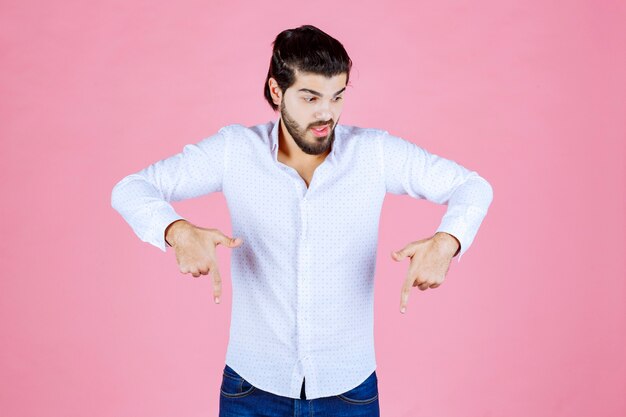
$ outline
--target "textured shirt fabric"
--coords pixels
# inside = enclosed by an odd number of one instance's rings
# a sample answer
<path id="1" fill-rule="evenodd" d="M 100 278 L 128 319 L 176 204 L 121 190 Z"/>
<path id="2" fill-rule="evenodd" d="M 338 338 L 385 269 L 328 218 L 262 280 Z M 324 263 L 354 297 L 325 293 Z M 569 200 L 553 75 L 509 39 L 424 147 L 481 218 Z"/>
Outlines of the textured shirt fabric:
<path id="1" fill-rule="evenodd" d="M 169 203 L 221 191 L 225 197 L 232 222 L 232 236 L 243 238 L 244 244 L 231 251 L 232 313 L 226 363 L 254 386 L 278 395 L 299 399 L 303 380 L 306 376 L 306 399 L 312 399 L 340 394 L 358 386 L 376 369 L 373 326 L 374 282 L 379 220 L 385 193 L 405 194 L 448 206 L 437 230 L 456 236 L 461 245 L 458 261 L 469 248 L 493 198 L 492 186 L 476 172 L 429 152 L 413 143 L 382 130 L 337 124 L 331 152 L 316 169 L 308 187 L 296 170 L 277 160 L 279 120 L 248 127 L 238 124 L 229 125 L 197 143 L 186 145 L 180 153 L 155 163 L 118 181 L 112 192 L 112 205 L 125 219 L 139 238 L 165 251 L 164 230 L 171 222 L 182 218 Z"/>

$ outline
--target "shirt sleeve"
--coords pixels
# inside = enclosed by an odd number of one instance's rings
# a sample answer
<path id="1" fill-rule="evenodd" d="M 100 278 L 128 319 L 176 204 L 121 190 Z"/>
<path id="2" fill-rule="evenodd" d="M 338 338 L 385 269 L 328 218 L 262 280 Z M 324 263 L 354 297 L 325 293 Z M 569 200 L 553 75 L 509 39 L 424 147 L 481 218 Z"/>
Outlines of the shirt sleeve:
<path id="1" fill-rule="evenodd" d="M 386 191 L 393 194 L 406 194 L 417 199 L 423 199 L 440 204 L 447 204 L 447 210 L 436 232 L 446 232 L 457 238 L 461 244 L 457 259 L 459 263 L 463 254 L 469 249 L 493 199 L 493 190 L 490 184 L 476 172 L 468 169 L 451 160 L 433 154 L 411 142 L 392 135 L 385 131 L 380 140 Z"/>
<path id="2" fill-rule="evenodd" d="M 123 178 L 114 186 L 111 196 L 111 204 L 120 214 L 140 239 L 157 247 L 165 252 L 167 247 L 164 237 L 164 230 L 173 221 L 184 218 L 175 211 L 170 202 L 193 198 L 222 190 L 227 148 L 225 128 L 221 128 L 215 135 L 208 137 L 197 143 L 185 145 L 180 153 L 154 163 L 139 171 Z"/>

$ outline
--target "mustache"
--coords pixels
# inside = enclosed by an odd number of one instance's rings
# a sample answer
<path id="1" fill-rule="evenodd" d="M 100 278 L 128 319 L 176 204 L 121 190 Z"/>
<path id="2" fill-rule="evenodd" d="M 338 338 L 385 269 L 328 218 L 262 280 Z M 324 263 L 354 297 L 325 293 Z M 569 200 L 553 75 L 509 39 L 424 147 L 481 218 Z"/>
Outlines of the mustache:
<path id="1" fill-rule="evenodd" d="M 334 122 L 331 120 L 329 120 L 329 121 L 312 125 L 311 124 L 309 128 L 319 127 L 329 125 L 329 127 L 333 127 L 334 126 Z"/>

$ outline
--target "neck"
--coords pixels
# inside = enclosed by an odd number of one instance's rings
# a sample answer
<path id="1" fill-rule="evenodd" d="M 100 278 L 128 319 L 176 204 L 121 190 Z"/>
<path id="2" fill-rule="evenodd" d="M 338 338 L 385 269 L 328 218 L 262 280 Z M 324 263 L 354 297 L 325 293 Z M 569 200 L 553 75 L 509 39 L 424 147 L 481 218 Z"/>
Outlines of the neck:
<path id="1" fill-rule="evenodd" d="M 311 155 L 306 153 L 297 145 L 292 137 L 285 127 L 281 118 L 278 133 L 278 154 L 287 160 L 291 161 L 295 165 L 319 165 L 324 160 L 331 150 L 330 148 L 323 153 L 318 155 Z"/>

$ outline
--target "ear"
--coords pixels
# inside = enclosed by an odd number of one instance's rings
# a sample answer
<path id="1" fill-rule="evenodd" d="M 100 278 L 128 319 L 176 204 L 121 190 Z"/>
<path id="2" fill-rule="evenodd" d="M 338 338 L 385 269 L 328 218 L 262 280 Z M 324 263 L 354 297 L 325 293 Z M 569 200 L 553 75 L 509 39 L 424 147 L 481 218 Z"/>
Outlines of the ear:
<path id="1" fill-rule="evenodd" d="M 282 99 L 282 92 L 276 81 L 273 77 L 269 77 L 268 84 L 271 96 L 273 101 L 276 105 L 280 106 Z"/>

